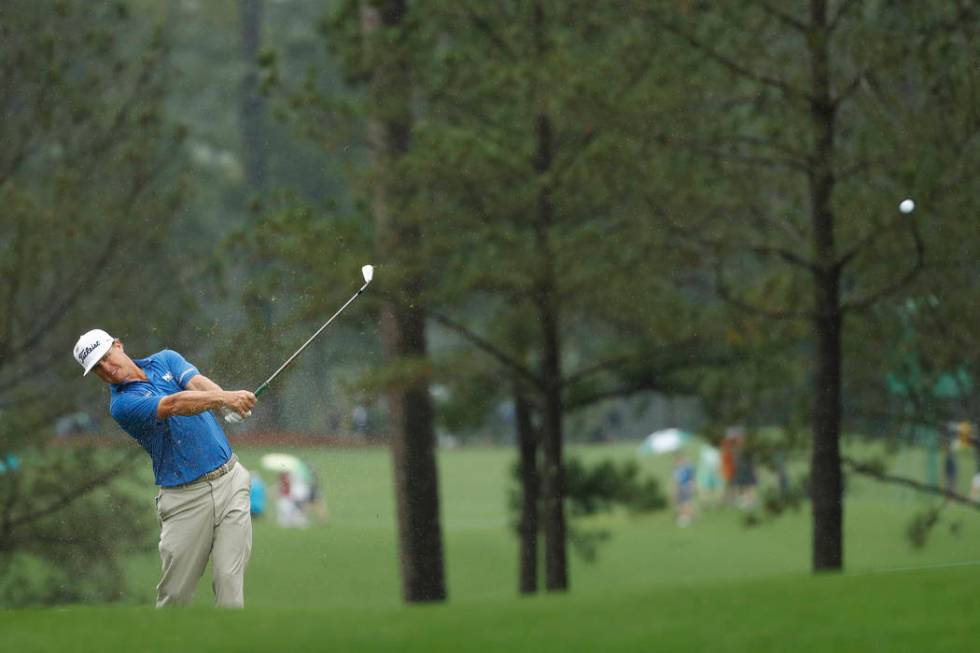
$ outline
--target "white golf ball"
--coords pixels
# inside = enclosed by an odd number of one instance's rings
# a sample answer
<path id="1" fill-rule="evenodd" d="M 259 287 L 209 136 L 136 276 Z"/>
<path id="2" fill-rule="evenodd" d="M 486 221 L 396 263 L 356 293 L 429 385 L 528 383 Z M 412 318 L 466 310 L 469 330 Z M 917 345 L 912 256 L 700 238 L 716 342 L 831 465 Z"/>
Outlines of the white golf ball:
<path id="1" fill-rule="evenodd" d="M 911 213 L 915 207 L 915 202 L 911 199 L 905 199 L 900 203 L 899 208 L 902 213 Z"/>

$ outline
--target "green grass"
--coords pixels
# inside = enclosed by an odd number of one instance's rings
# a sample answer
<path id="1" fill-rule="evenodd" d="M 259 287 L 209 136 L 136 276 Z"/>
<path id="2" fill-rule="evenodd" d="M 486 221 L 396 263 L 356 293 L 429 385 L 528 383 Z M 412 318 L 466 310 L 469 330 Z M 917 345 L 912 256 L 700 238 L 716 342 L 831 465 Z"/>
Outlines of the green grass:
<path id="1" fill-rule="evenodd" d="M 252 608 L 240 613 L 197 608 L 156 611 L 145 608 L 88 608 L 0 613 L 0 646 L 6 651 L 267 651 L 276 649 L 350 651 L 638 651 L 642 650 L 783 651 L 959 651 L 975 649 L 975 595 L 980 573 L 974 568 L 857 576 L 811 577 L 807 576 L 624 589 L 614 593 L 577 592 L 567 596 L 451 603 L 444 606 L 376 608 Z"/>
<path id="2" fill-rule="evenodd" d="M 747 650 L 970 650 L 973 597 L 980 577 L 980 565 L 877 573 L 898 568 L 956 564 L 980 559 L 980 514 L 952 505 L 925 550 L 913 550 L 902 535 L 910 515 L 928 504 L 909 493 L 859 478 L 850 479 L 845 514 L 845 575 L 812 577 L 809 571 L 810 516 L 807 508 L 756 528 L 745 529 L 736 510 L 706 510 L 690 528 L 676 528 L 668 512 L 640 517 L 619 513 L 594 518 L 587 526 L 608 529 L 612 535 L 593 564 L 571 557 L 571 590 L 567 595 L 517 598 L 516 540 L 507 527 L 506 498 L 512 449 L 469 448 L 440 452 L 439 461 L 449 600 L 444 606 L 408 607 L 401 605 L 390 456 L 387 450 L 300 450 L 318 469 L 326 487 L 331 520 L 304 530 L 279 529 L 270 519 L 256 521 L 244 614 L 213 610 L 209 577 L 202 580 L 193 608 L 161 612 L 145 607 L 85 607 L 0 613 L 0 650 L 258 650 L 267 650 L 288 641 L 291 649 L 378 650 L 605 650 L 676 649 Z M 160 562 L 154 553 L 132 559 L 129 577 L 139 602 L 151 602 Z M 610 456 L 635 460 L 633 444 L 572 449 L 588 461 Z M 670 457 L 640 458 L 643 471 L 668 481 Z M 263 450 L 239 449 L 243 464 L 255 469 Z M 919 472 L 921 459 L 906 456 L 898 461 L 907 473 Z M 964 457 L 962 469 L 972 471 L 972 462 Z M 954 534 L 947 525 L 960 523 Z"/>

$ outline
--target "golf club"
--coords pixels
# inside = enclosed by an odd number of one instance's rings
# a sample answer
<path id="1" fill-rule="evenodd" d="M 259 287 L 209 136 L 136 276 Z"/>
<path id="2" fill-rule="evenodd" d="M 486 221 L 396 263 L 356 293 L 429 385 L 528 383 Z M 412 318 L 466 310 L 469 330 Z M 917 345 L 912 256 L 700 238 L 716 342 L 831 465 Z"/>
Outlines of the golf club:
<path id="1" fill-rule="evenodd" d="M 270 385 L 307 347 L 317 336 L 367 288 L 373 278 L 374 267 L 368 264 L 361 267 L 364 283 L 356 293 L 342 306 L 296 351 L 264 382 L 253 392 L 257 397 L 264 393 Z M 230 410 L 225 412 L 224 418 L 227 423 L 241 423 L 245 417 L 251 416 L 251 411 L 243 415 Z"/>

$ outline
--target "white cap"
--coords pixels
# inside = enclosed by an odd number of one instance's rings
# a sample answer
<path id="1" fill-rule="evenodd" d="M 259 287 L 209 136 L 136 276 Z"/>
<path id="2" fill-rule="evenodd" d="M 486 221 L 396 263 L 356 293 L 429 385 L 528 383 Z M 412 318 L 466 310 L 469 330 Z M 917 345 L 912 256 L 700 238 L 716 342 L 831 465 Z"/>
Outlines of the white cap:
<path id="1" fill-rule="evenodd" d="M 99 329 L 94 329 L 87 332 L 80 337 L 74 347 L 74 356 L 77 361 L 84 369 L 83 376 L 88 374 L 109 350 L 115 340 L 106 331 Z"/>

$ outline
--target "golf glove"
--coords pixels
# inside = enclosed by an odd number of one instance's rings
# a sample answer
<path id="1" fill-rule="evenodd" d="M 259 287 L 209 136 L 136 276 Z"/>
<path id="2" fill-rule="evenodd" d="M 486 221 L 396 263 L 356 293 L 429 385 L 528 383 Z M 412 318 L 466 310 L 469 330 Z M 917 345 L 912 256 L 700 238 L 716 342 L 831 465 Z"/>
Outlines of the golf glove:
<path id="1" fill-rule="evenodd" d="M 247 411 L 244 415 L 230 409 L 224 409 L 223 412 L 225 422 L 231 424 L 239 424 L 243 422 L 245 418 L 251 416 L 251 411 Z"/>

